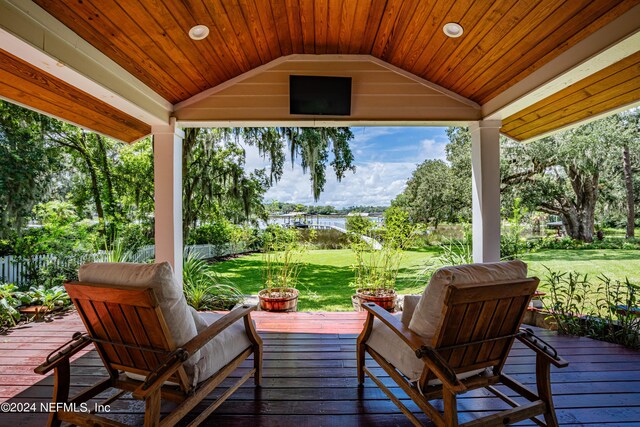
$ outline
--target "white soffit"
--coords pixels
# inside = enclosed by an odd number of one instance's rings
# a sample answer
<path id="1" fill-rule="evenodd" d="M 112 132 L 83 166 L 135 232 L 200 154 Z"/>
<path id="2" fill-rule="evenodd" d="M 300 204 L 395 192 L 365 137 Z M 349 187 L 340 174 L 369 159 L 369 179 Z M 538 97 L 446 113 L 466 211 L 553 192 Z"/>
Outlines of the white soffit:
<path id="1" fill-rule="evenodd" d="M 31 1 L 17 0 L 0 0 L 0 47 L 15 56 L 120 110 L 150 125 L 168 124 L 173 105 L 167 101 L 57 20 Z"/>

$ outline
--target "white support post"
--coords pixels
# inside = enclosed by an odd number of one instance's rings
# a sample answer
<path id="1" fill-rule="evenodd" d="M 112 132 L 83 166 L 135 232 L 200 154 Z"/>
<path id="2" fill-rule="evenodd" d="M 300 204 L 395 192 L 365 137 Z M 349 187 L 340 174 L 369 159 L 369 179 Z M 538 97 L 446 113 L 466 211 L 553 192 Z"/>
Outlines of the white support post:
<path id="1" fill-rule="evenodd" d="M 183 131 L 176 127 L 176 120 L 172 118 L 170 126 L 154 126 L 152 130 L 153 134 L 155 213 L 155 242 L 156 262 L 169 261 L 172 265 L 177 279 L 182 283 L 183 257 L 182 211 L 182 143 L 184 136 Z"/>
<path id="2" fill-rule="evenodd" d="M 480 121 L 469 124 L 472 138 L 472 185 L 473 191 L 472 200 L 473 216 L 472 220 L 473 240 L 473 260 L 477 263 L 494 262 L 500 260 L 500 163 L 499 130 L 501 126 L 501 121 Z"/>

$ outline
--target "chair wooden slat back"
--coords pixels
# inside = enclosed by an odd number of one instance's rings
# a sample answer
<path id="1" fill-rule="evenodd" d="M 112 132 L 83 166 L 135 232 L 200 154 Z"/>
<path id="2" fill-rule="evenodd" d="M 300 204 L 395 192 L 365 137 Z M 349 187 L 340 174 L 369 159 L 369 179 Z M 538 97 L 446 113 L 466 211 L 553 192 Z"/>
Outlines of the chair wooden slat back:
<path id="1" fill-rule="evenodd" d="M 537 287 L 539 281 L 535 277 L 506 282 L 457 287 L 453 285 L 448 289 L 439 330 L 433 341 L 433 346 L 458 374 L 482 368 L 493 367 L 496 374 L 502 368 L 531 298 Z"/>
<path id="2" fill-rule="evenodd" d="M 95 343 L 98 351 L 106 365 L 113 370 L 122 370 L 146 376 L 176 347 L 169 334 L 166 323 L 158 306 L 158 302 L 152 289 L 142 289 L 134 287 L 90 284 L 74 282 L 65 284 L 66 289 L 84 323 L 89 335 L 99 341 Z M 179 383 L 184 374 L 181 373 L 172 380 Z"/>

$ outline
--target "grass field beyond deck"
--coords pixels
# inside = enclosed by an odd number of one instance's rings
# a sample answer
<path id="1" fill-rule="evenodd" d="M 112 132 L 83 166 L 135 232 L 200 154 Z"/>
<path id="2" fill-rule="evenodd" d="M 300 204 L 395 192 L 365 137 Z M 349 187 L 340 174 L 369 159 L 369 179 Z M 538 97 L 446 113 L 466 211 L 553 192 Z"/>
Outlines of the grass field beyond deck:
<path id="1" fill-rule="evenodd" d="M 355 290 L 348 285 L 355 278 L 351 265 L 356 261 L 351 250 L 311 250 L 304 255 L 305 264 L 299 277 L 301 294 L 299 305 L 299 311 L 347 311 L 352 310 L 350 299 Z M 528 263 L 530 275 L 537 276 L 543 280 L 546 273 L 545 266 L 557 271 L 575 271 L 579 273 L 586 273 L 593 277 L 604 274 L 613 279 L 623 280 L 627 276 L 633 283 L 640 284 L 640 251 L 632 250 L 546 250 L 525 255 L 521 258 Z M 214 264 L 214 268 L 221 276 L 229 280 L 245 294 L 255 294 L 262 288 L 261 268 L 262 258 L 260 254 L 253 254 Z M 425 269 L 434 263 L 440 251 L 436 248 L 430 248 L 418 251 L 409 251 L 405 253 L 401 265 L 396 290 L 402 294 L 422 292 L 426 284 Z"/>

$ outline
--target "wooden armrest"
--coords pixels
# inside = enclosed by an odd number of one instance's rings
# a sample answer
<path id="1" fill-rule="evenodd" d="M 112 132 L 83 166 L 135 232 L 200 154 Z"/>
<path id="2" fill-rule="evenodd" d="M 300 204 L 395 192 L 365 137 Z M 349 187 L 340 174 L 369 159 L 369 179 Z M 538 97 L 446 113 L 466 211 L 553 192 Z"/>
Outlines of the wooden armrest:
<path id="1" fill-rule="evenodd" d="M 541 339 L 532 334 L 523 334 L 517 335 L 518 340 L 534 351 L 536 354 L 555 366 L 559 368 L 563 368 L 568 366 L 569 362 L 557 355 L 553 355 L 551 350 L 548 349 L 546 343 L 537 341 Z M 555 353 L 555 350 L 552 351 Z"/>
<path id="2" fill-rule="evenodd" d="M 415 352 L 425 345 L 427 344 L 422 337 L 413 332 L 387 311 L 378 305 L 371 303 L 366 303 L 361 305 L 366 311 L 383 322 Z"/>
<path id="3" fill-rule="evenodd" d="M 417 357 L 422 359 L 441 382 L 444 386 L 457 393 L 465 391 L 466 387 L 459 381 L 455 372 L 444 359 L 440 356 L 438 352 L 425 342 L 424 338 L 416 334 L 395 318 L 389 312 L 377 305 L 372 303 L 366 303 L 361 306 L 371 315 L 379 319 L 387 326 L 413 350 Z"/>
<path id="4" fill-rule="evenodd" d="M 91 343 L 91 340 L 84 335 L 76 340 L 75 335 L 81 333 L 77 332 L 74 335 L 74 340 L 61 348 L 51 353 L 50 356 L 57 351 L 57 354 L 49 359 L 48 356 L 46 361 L 34 369 L 35 373 L 44 375 L 66 361 L 67 361 L 74 355 Z"/>
<path id="5" fill-rule="evenodd" d="M 248 315 L 258 307 L 254 305 L 244 305 L 233 310 L 214 322 L 184 345 L 181 347 L 191 355 L 197 351 L 213 338 L 219 334 L 225 329 L 244 317 Z"/>
<path id="6" fill-rule="evenodd" d="M 208 342 L 234 323 L 245 316 L 249 316 L 251 311 L 256 310 L 256 306 L 244 305 L 233 310 L 221 318 L 217 320 L 189 341 L 170 355 L 168 360 L 161 362 L 165 365 L 157 371 L 152 372 L 146 379 L 144 383 L 137 388 L 132 394 L 137 399 L 143 399 L 152 393 L 163 385 L 187 359 L 201 348 Z M 154 376 L 153 380 L 149 382 L 149 378 Z"/>

